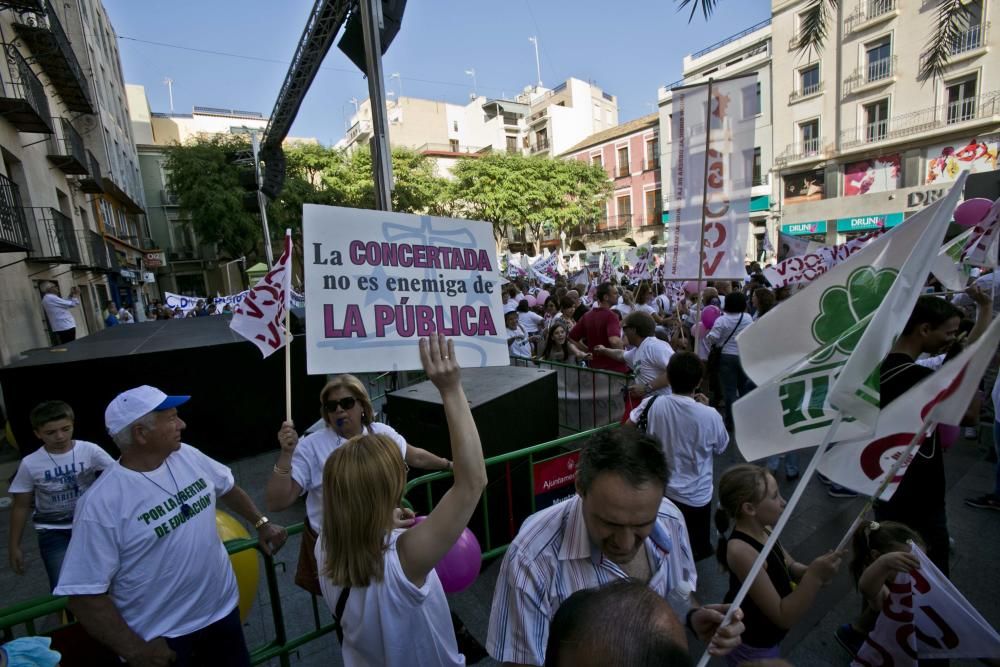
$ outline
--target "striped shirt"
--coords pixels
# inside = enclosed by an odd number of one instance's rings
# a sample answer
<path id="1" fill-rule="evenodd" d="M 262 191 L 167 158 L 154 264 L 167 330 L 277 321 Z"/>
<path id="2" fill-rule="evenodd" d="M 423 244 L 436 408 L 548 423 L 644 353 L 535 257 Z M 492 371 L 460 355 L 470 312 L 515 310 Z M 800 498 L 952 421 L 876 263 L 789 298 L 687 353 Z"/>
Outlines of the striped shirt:
<path id="1" fill-rule="evenodd" d="M 584 520 L 581 497 L 575 496 L 569 500 L 536 513 L 527 519 L 507 551 L 502 564 L 493 600 L 487 643 L 487 651 L 497 661 L 543 666 L 550 622 L 561 603 L 576 591 L 600 586 L 628 576 L 620 567 L 608 558 L 591 542 Z M 652 570 L 649 586 L 671 603 L 682 617 L 686 610 L 690 593 L 696 588 L 697 574 L 683 517 L 674 504 L 664 497 L 654 527 L 644 543 Z"/>

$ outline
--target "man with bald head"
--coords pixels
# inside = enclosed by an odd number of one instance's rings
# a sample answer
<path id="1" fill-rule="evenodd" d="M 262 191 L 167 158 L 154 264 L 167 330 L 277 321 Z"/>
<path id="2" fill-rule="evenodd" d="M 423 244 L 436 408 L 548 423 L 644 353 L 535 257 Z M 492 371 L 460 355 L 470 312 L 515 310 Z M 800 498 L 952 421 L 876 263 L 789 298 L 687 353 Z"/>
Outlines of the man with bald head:
<path id="1" fill-rule="evenodd" d="M 546 667 L 603 667 L 608 664 L 626 667 L 644 667 L 651 664 L 660 667 L 689 667 L 686 631 L 668 603 L 644 584 L 628 580 L 621 580 L 596 589 L 585 589 L 572 594 L 558 609 L 550 626 L 545 663 Z"/>

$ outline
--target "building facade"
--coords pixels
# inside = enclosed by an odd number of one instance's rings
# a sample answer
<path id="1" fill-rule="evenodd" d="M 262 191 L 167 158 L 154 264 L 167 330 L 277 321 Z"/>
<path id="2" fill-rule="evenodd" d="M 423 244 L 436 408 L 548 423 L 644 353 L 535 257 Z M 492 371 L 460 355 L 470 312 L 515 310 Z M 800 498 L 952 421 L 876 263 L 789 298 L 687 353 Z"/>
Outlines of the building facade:
<path id="1" fill-rule="evenodd" d="M 749 215 L 750 231 L 746 253 L 747 260 L 759 260 L 764 252 L 766 235 L 770 233 L 773 240 L 775 224 L 775 200 L 770 173 L 774 158 L 774 118 L 782 111 L 772 101 L 772 59 L 773 45 L 771 20 L 767 20 L 687 56 L 683 60 L 683 79 L 661 87 L 658 92 L 662 177 L 665 209 L 669 209 L 672 160 L 671 127 L 672 88 L 706 83 L 710 78 L 719 79 L 748 74 L 757 74 L 757 113 L 755 119 L 755 144 L 750 152 L 741 158 L 748 162 L 747 169 L 753 174 Z"/>
<path id="2" fill-rule="evenodd" d="M 390 145 L 411 148 L 434 159 L 440 175 L 447 177 L 455 160 L 492 151 L 551 156 L 561 154 L 593 134 L 618 125 L 617 98 L 594 85 L 575 78 L 571 78 L 552 89 L 529 85 L 513 100 L 476 97 L 465 105 L 401 96 L 386 101 Z M 367 145 L 372 131 L 370 99 L 359 102 L 346 134 L 335 146 L 348 150 Z"/>
<path id="3" fill-rule="evenodd" d="M 898 0 L 871 0 L 843 2 L 829 32 L 823 55 L 796 49 L 807 1 L 776 0 L 772 3 L 774 50 L 774 99 L 777 110 L 774 126 L 776 157 L 773 171 L 779 184 L 777 210 L 781 232 L 827 243 L 840 242 L 873 229 L 895 225 L 942 195 L 962 170 L 976 173 L 996 170 L 1000 128 L 1000 67 L 995 56 L 997 40 L 989 28 L 1000 16 L 999 4 L 986 0 L 969 0 L 968 17 L 950 45 L 950 55 L 944 76 L 921 83 L 918 79 L 923 49 L 936 24 L 935 3 Z"/>
<path id="4" fill-rule="evenodd" d="M 598 220 L 583 224 L 569 235 L 570 250 L 592 250 L 626 244 L 628 238 L 637 244 L 662 242 L 663 222 L 659 135 L 659 115 L 654 113 L 595 134 L 565 152 L 564 157 L 603 167 L 615 186 L 605 205 L 604 213 Z M 553 239 L 547 239 L 542 245 L 553 245 Z"/>
<path id="5" fill-rule="evenodd" d="M 119 57 L 113 31 L 100 1 L 82 0 L 55 4 L 45 0 L 0 1 L 0 31 L 5 58 L 0 68 L 0 200 L 0 363 L 7 363 L 30 349 L 49 346 L 53 339 L 41 307 L 39 283 L 54 281 L 64 296 L 75 286 L 81 289 L 81 306 L 73 310 L 78 337 L 103 328 L 103 309 L 108 301 L 135 307 L 140 319 L 148 290 L 156 288 L 142 262 L 146 249 L 152 249 L 143 217 L 144 205 L 138 177 L 138 161 L 131 135 Z"/>

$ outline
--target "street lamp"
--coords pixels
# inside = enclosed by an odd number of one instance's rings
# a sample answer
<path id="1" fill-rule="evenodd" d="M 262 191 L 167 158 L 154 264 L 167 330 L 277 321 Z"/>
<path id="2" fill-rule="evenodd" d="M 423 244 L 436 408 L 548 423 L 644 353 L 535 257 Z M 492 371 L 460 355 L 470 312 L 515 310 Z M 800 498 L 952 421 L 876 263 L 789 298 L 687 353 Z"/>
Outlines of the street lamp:
<path id="1" fill-rule="evenodd" d="M 465 69 L 465 74 L 471 76 L 473 81 L 474 91 L 474 97 L 478 99 L 477 83 L 476 76 L 476 72 L 475 68 Z"/>

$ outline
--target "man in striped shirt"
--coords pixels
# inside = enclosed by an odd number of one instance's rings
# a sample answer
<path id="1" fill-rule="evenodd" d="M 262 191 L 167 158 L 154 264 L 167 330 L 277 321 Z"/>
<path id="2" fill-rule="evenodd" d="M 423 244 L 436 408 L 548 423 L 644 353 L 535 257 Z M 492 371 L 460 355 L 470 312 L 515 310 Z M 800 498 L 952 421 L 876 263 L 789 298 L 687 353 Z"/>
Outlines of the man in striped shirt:
<path id="1" fill-rule="evenodd" d="M 737 612 L 731 625 L 719 629 L 726 607 L 722 605 L 698 606 L 692 595 L 698 581 L 683 515 L 662 493 L 668 477 L 667 465 L 658 441 L 634 429 L 627 428 L 598 433 L 584 447 L 577 467 L 576 497 L 534 514 L 526 520 L 504 557 L 493 601 L 487 645 L 488 652 L 497 661 L 512 665 L 544 665 L 550 622 L 563 601 L 578 590 L 597 587 L 621 579 L 641 581 L 665 598 L 701 640 L 709 642 L 712 655 L 723 655 L 740 643 L 742 612 Z"/>

